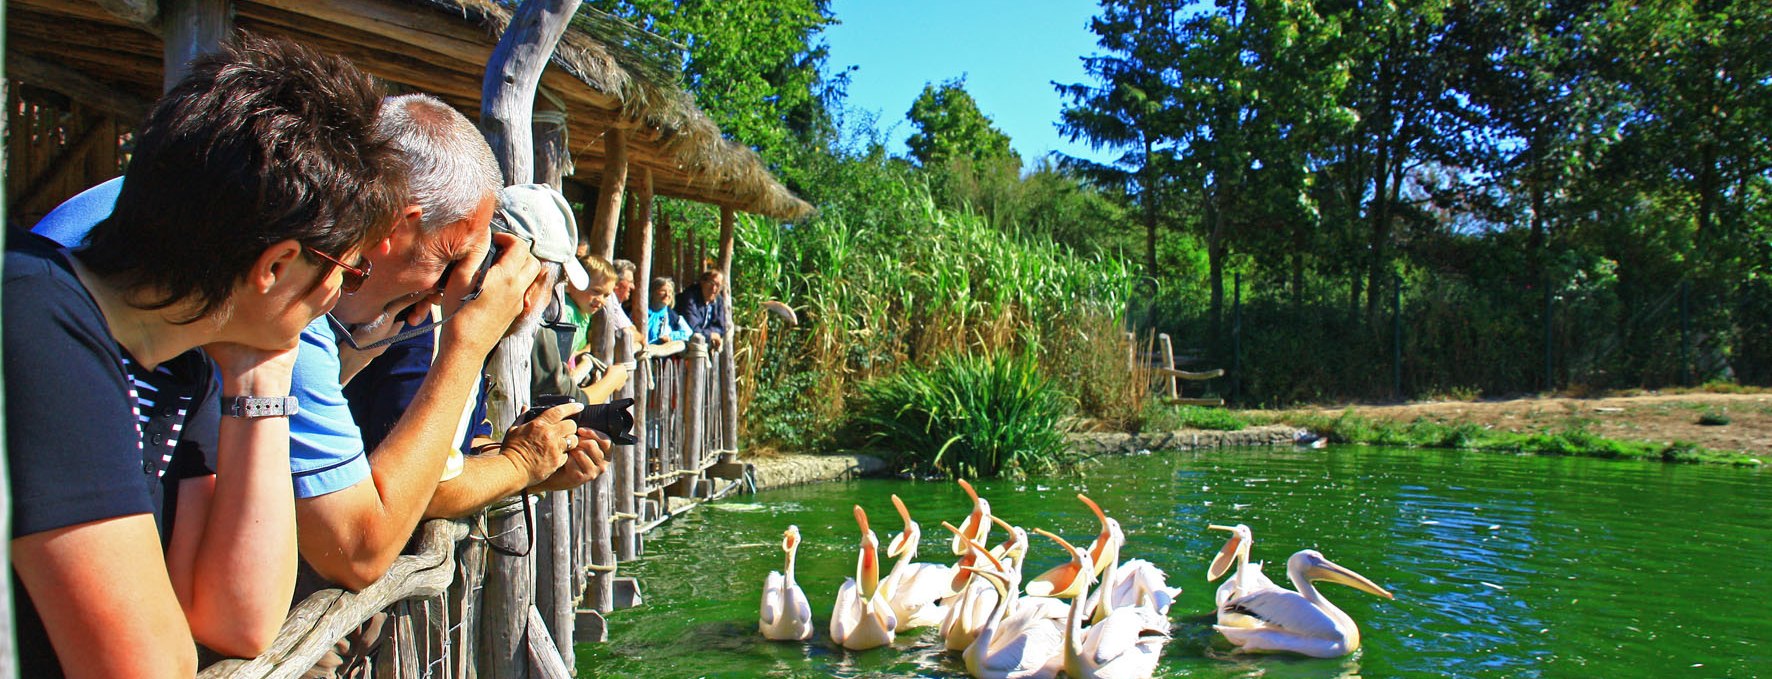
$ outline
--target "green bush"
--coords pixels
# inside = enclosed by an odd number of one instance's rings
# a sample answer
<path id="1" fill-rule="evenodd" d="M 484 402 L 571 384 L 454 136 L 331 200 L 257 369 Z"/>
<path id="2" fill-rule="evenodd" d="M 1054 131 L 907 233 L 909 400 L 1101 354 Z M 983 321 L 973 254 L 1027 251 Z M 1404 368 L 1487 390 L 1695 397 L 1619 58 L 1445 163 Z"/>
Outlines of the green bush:
<path id="1" fill-rule="evenodd" d="M 1731 420 L 1725 411 L 1708 410 L 1697 419 L 1697 424 L 1707 426 L 1722 426 L 1730 424 Z"/>
<path id="2" fill-rule="evenodd" d="M 1200 406 L 1172 406 L 1152 405 L 1146 419 L 1145 429 L 1156 431 L 1171 431 L 1181 429 L 1191 429 L 1233 431 L 1241 430 L 1251 425 L 1247 418 L 1235 412 L 1221 408 L 1211 408 Z"/>
<path id="3" fill-rule="evenodd" d="M 906 471 L 972 478 L 1049 471 L 1057 467 L 1067 447 L 1057 422 L 1068 411 L 1064 393 L 1039 371 L 1037 361 L 1031 356 L 1004 352 L 993 355 L 946 355 L 927 368 L 911 365 L 898 372 L 860 384 L 860 405 L 853 414 L 850 427 L 865 447 L 884 454 L 897 467 Z"/>

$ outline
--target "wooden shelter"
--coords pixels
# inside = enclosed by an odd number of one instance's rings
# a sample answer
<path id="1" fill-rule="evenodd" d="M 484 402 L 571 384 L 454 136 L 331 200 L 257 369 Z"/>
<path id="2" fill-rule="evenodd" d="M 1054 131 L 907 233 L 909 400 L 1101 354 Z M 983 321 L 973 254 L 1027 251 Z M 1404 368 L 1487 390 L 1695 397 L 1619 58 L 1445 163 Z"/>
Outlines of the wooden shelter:
<path id="1" fill-rule="evenodd" d="M 29 99 L 33 91 L 63 96 L 74 116 L 52 134 L 45 122 L 14 118 L 14 128 L 34 137 L 13 136 L 14 159 L 8 173 L 13 218 L 29 224 L 77 190 L 116 175 L 118 143 L 143 117 L 168 80 L 164 63 L 178 63 L 235 28 L 293 39 L 342 56 L 399 89 L 432 93 L 477 119 L 485 65 L 513 11 L 505 4 L 483 0 L 12 0 L 7 3 L 6 74 Z M 691 97 L 620 46 L 605 45 L 575 21 L 543 75 L 536 109 L 564 111 L 571 168 L 564 191 L 586 205 L 610 206 L 609 193 L 624 191 L 627 177 L 646 175 L 645 185 L 656 194 L 779 219 L 798 219 L 812 210 L 778 182 L 748 147 L 724 138 Z"/>

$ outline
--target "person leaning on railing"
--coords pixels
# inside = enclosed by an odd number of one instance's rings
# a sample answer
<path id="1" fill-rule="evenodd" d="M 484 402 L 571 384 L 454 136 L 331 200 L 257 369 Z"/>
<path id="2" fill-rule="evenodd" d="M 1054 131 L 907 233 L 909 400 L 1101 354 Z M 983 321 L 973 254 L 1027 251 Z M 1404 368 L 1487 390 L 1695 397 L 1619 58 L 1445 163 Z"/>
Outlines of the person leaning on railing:
<path id="1" fill-rule="evenodd" d="M 700 275 L 696 285 L 692 286 L 679 297 L 675 309 L 687 324 L 693 334 L 702 335 L 709 343 L 712 349 L 718 350 L 722 345 L 729 326 L 727 319 L 723 295 L 725 288 L 724 275 L 717 269 L 706 269 Z"/>
<path id="2" fill-rule="evenodd" d="M 681 316 L 672 308 L 675 300 L 675 282 L 669 277 L 658 277 L 653 279 L 651 286 L 651 302 L 647 319 L 648 344 L 658 344 L 685 341 L 691 337 L 691 329 Z"/>
<path id="3" fill-rule="evenodd" d="M 385 237 L 400 204 L 405 168 L 373 124 L 381 97 L 370 78 L 344 62 L 283 41 L 243 38 L 193 62 L 190 74 L 159 101 L 136 136 L 132 163 L 112 206 L 66 212 L 56 219 L 103 221 L 54 225 L 63 234 L 87 232 L 71 252 L 35 234 L 11 235 L 5 266 L 4 347 L 8 459 L 11 474 L 14 580 L 21 676 L 191 676 L 197 663 L 193 640 L 223 654 L 253 657 L 269 645 L 285 616 L 295 575 L 296 530 L 289 474 L 289 414 L 306 405 L 289 398 L 298 333 L 369 275 L 364 252 Z"/>

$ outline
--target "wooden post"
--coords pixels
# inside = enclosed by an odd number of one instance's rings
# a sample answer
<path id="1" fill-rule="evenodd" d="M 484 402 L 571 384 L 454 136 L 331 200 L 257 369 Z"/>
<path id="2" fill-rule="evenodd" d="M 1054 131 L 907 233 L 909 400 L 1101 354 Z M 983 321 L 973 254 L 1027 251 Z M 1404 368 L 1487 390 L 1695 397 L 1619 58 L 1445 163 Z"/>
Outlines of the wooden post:
<path id="1" fill-rule="evenodd" d="M 16 639 L 11 588 L 0 588 L 0 677 L 11 679 L 18 676 Z M 0 101 L 9 104 L 0 107 L 0 168 L 9 167 L 10 138 L 12 131 L 10 125 L 10 80 L 0 77 Z M 9 473 L 7 466 L 8 456 L 4 437 L 0 437 L 0 529 L 10 536 L 11 511 Z M 9 542 L 0 545 L 0 572 L 11 572 Z M 8 181 L 0 175 L 0 224 L 7 223 L 5 188 Z M 4 381 L 0 378 L 0 431 L 7 431 L 4 426 Z M 4 1 L 0 1 L 0 37 L 5 35 Z M 0 50 L 0 73 L 5 73 L 6 59 L 4 50 Z M 4 230 L 0 230 L 0 250 L 5 246 Z"/>
<path id="2" fill-rule="evenodd" d="M 613 446 L 609 472 L 613 477 L 614 524 L 615 558 L 619 561 L 632 561 L 635 557 L 635 492 L 637 488 L 634 464 L 637 450 L 644 446 L 645 435 L 642 410 L 636 399 L 636 405 L 631 408 L 635 421 L 633 435 L 637 444 Z M 616 363 L 636 364 L 631 338 L 632 328 L 617 332 L 615 340 Z M 617 400 L 636 397 L 639 390 L 636 383 L 638 375 L 630 372 L 629 381 L 616 396 Z M 609 313 L 623 313 L 618 308 Z"/>
<path id="3" fill-rule="evenodd" d="M 535 176 L 532 113 L 539 80 L 581 0 L 525 0 L 516 10 L 491 55 L 482 84 L 481 128 L 499 163 L 507 184 L 529 183 Z M 483 645 L 478 654 L 480 677 L 529 677 L 529 623 L 536 576 L 532 556 L 488 555 L 480 626 Z M 491 359 L 493 382 L 487 410 L 495 431 L 505 431 L 515 419 L 518 405 L 531 402 L 529 363 L 533 347 L 533 333 L 521 333 L 500 342 Z M 522 504 L 489 511 L 488 528 L 504 544 L 527 548 L 532 542 L 524 523 Z"/>
<path id="4" fill-rule="evenodd" d="M 556 491 L 543 498 L 537 515 L 536 580 L 535 606 L 550 638 L 571 640 L 574 636 L 575 607 L 578 591 L 574 583 L 575 571 L 574 547 L 577 540 L 573 530 L 573 493 Z M 561 188 L 564 174 L 571 165 L 567 140 L 566 113 L 558 110 L 538 110 L 533 113 L 534 182 L 549 185 L 557 190 Z M 560 659 L 568 668 L 575 665 L 574 648 L 569 642 L 555 649 Z"/>
<path id="5" fill-rule="evenodd" d="M 722 417 L 719 447 L 724 451 L 732 451 L 735 456 L 738 449 L 738 412 L 735 355 L 737 329 L 733 314 L 732 302 L 735 292 L 732 270 L 735 242 L 735 214 L 732 208 L 722 206 L 720 216 L 721 225 L 718 266 L 726 286 L 721 303 L 728 327 L 719 359 L 720 363 L 718 388 Z"/>
<path id="6" fill-rule="evenodd" d="M 1136 376 L 1138 372 L 1137 357 L 1137 349 L 1135 332 L 1127 331 L 1125 335 L 1127 350 L 1127 367 L 1130 374 Z"/>
<path id="7" fill-rule="evenodd" d="M 233 28 L 231 3 L 227 0 L 164 0 L 161 5 L 163 44 L 163 91 L 169 91 L 187 74 L 190 62 L 199 56 L 215 51 L 227 39 Z"/>
<path id="8" fill-rule="evenodd" d="M 591 253 L 613 259 L 617 223 L 620 215 L 629 172 L 627 154 L 627 130 L 613 127 L 605 133 L 604 140 L 606 153 L 603 175 L 592 220 L 590 239 Z"/>
<path id="9" fill-rule="evenodd" d="M 1173 371 L 1176 367 L 1171 337 L 1166 333 L 1160 333 L 1158 338 L 1162 354 L 1164 368 Z M 1168 378 L 1168 397 L 1174 399 L 1179 397 L 1178 380 L 1172 375 Z"/>
<path id="10" fill-rule="evenodd" d="M 592 570 L 587 591 L 587 606 L 599 612 L 607 612 L 613 609 L 613 572 L 607 569 L 614 567 L 611 526 L 613 483 L 612 475 L 605 473 L 585 486 L 590 492 L 587 498 L 590 510 L 588 521 L 590 552 L 587 567 Z M 607 314 L 599 314 L 594 317 L 590 333 L 590 350 L 607 365 L 614 358 L 615 332 Z"/>
<path id="11" fill-rule="evenodd" d="M 627 258 L 636 264 L 635 281 L 635 290 L 630 298 L 627 312 L 640 333 L 639 340 L 645 342 L 645 323 L 649 305 L 649 281 L 652 273 L 653 239 L 653 186 L 651 169 L 642 167 L 635 173 L 634 198 L 636 209 L 635 218 L 628 225 L 625 253 Z"/>
<path id="12" fill-rule="evenodd" d="M 684 359 L 684 397 L 681 402 L 681 411 L 684 418 L 684 429 L 681 443 L 682 449 L 683 472 L 674 489 L 674 494 L 684 497 L 694 497 L 701 474 L 697 473 L 701 469 L 702 445 L 704 441 L 705 407 L 707 391 L 708 354 L 706 341 L 698 334 L 691 337 Z"/>

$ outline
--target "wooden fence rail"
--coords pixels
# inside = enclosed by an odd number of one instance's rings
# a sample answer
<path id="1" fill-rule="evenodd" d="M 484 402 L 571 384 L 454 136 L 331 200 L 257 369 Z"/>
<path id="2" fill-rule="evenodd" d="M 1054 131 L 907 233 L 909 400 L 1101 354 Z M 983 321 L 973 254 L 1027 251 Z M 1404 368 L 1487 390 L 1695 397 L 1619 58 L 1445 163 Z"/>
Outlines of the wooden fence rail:
<path id="1" fill-rule="evenodd" d="M 602 614 L 640 600 L 636 582 L 617 577 L 620 564 L 644 553 L 644 533 L 696 503 L 735 488 L 743 466 L 735 464 L 734 364 L 727 351 L 712 351 L 699 335 L 688 342 L 651 346 L 637 359 L 625 335 L 606 333 L 613 341 L 603 347 L 616 362 L 634 362 L 629 384 L 616 398 L 634 398 L 635 445 L 613 447 L 609 470 L 596 481 L 566 493 L 516 499 L 473 520 L 425 522 L 409 554 L 399 557 L 386 576 L 357 594 L 337 589 L 320 591 L 295 606 L 271 649 L 254 660 L 225 660 L 202 670 L 202 679 L 265 679 L 301 676 L 346 635 L 378 612 L 388 612 L 388 635 L 374 660 L 375 676 L 411 678 L 569 676 L 573 671 L 573 642 L 606 640 Z M 498 559 L 518 561 L 493 569 Z"/>

